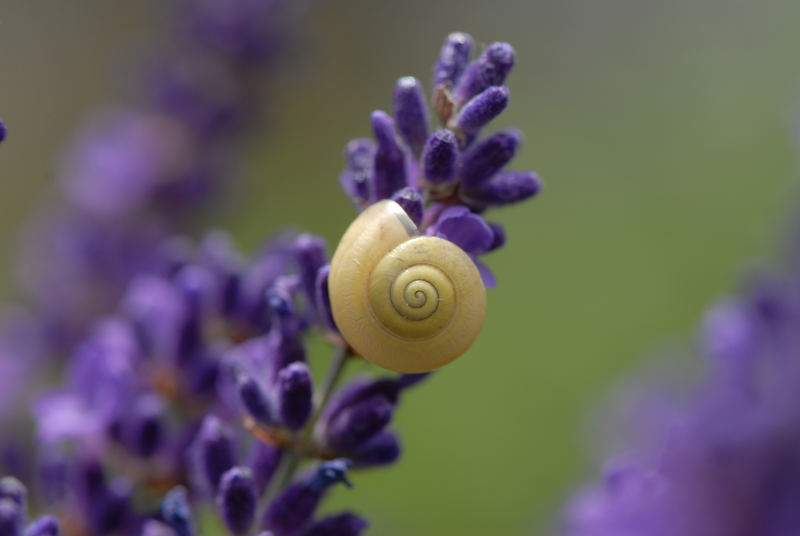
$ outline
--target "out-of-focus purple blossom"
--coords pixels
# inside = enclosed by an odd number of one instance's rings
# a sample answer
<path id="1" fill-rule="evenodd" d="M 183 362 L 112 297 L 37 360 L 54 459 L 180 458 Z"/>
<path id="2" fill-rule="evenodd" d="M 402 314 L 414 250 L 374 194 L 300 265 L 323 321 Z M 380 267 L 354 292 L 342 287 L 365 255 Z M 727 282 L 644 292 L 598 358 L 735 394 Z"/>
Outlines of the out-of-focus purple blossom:
<path id="1" fill-rule="evenodd" d="M 0 118 L 0 143 L 4 141 L 7 138 L 8 130 L 4 122 Z"/>
<path id="2" fill-rule="evenodd" d="M 193 536 L 195 532 L 191 509 L 189 505 L 186 489 L 180 486 L 170 490 L 165 496 L 161 506 L 161 515 L 165 522 L 176 532 L 177 536 Z"/>
<path id="3" fill-rule="evenodd" d="M 60 523 L 55 517 L 47 515 L 40 518 L 29 525 L 25 531 L 25 536 L 59 536 L 61 533 Z"/>
<path id="4" fill-rule="evenodd" d="M 571 502 L 566 517 L 564 534 L 571 536 L 637 535 L 670 536 L 737 536 L 742 535 L 786 536 L 800 532 L 800 514 L 795 506 L 800 499 L 800 406 L 796 389 L 800 378 L 800 294 L 796 279 L 764 279 L 757 281 L 742 297 L 728 299 L 710 310 L 703 319 L 699 347 L 708 357 L 709 370 L 686 407 L 655 408 L 641 402 L 636 405 L 646 411 L 647 429 L 627 445 L 624 453 L 611 463 L 602 482 L 585 487 Z"/>
<path id="5" fill-rule="evenodd" d="M 248 468 L 235 467 L 223 474 L 217 496 L 217 505 L 224 521 L 229 530 L 235 534 L 244 534 L 249 530 L 255 518 L 257 503 L 257 496 L 252 474 Z"/>
<path id="6" fill-rule="evenodd" d="M 278 405 L 282 423 L 289 429 L 298 430 L 306 424 L 311 416 L 312 408 L 312 379 L 307 364 L 295 362 L 290 364 L 282 369 L 277 377 L 278 397 Z"/>
<path id="7" fill-rule="evenodd" d="M 279 48 L 284 29 L 283 25 L 285 17 L 286 3 L 278 0 L 200 0 L 185 3 L 182 15 L 189 37 L 199 43 L 228 56 L 239 62 L 262 62 L 270 57 Z"/>
<path id="8" fill-rule="evenodd" d="M 274 532 L 276 536 L 289 536 L 297 534 L 308 526 L 315 511 L 324 493 L 332 486 L 338 483 L 343 483 L 350 488 L 350 484 L 347 478 L 347 472 L 351 463 L 343 458 L 323 463 L 309 476 L 298 482 L 289 486 L 270 504 L 263 521 L 266 528 Z"/>
<path id="9" fill-rule="evenodd" d="M 204 420 L 195 442 L 194 460 L 196 473 L 202 481 L 204 486 L 213 491 L 217 490 L 223 474 L 234 466 L 236 462 L 236 447 L 232 433 L 216 416 L 208 416 Z"/>

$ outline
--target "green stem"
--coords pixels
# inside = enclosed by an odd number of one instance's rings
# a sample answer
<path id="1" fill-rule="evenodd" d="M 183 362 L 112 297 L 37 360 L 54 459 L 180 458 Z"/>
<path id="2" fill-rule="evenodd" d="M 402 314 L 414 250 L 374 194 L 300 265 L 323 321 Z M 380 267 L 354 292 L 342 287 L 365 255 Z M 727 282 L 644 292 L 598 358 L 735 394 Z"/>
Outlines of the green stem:
<path id="1" fill-rule="evenodd" d="M 288 448 L 264 497 L 264 507 L 282 490 L 290 483 L 296 472 L 304 455 L 315 425 L 322 413 L 341 376 L 350 355 L 347 349 L 337 345 L 335 348 L 331 363 L 319 389 L 315 390 L 315 412 L 301 434 L 299 440 L 294 444 L 294 448 Z"/>

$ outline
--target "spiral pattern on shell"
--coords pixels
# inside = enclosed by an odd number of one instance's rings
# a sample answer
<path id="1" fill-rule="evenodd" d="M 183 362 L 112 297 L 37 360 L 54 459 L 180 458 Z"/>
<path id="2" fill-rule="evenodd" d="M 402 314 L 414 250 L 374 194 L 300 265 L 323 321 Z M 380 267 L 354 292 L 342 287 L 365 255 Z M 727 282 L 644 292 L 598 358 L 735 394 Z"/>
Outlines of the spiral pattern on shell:
<path id="1" fill-rule="evenodd" d="M 391 201 L 385 201 L 368 208 L 347 230 L 332 260 L 329 287 L 334 318 L 340 331 L 349 344 L 362 356 L 386 368 L 402 372 L 422 372 L 438 368 L 458 357 L 471 345 L 481 328 L 485 314 L 485 289 L 477 269 L 470 257 L 454 244 L 441 238 L 417 235 L 416 227 L 398 205 Z"/>

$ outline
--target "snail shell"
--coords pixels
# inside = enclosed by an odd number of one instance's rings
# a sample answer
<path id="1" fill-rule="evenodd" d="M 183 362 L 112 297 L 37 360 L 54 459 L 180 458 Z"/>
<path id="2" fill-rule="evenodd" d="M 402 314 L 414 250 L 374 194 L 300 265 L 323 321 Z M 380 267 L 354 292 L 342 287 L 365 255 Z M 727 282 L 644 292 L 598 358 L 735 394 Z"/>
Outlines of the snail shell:
<path id="1" fill-rule="evenodd" d="M 414 223 L 397 203 L 386 199 L 369 207 L 347 229 L 331 261 L 329 288 L 333 316 L 339 330 L 346 340 L 359 355 L 385 368 L 404 373 L 420 373 L 438 368 L 456 359 L 474 342 L 483 324 L 486 306 L 486 293 L 479 271 L 470 257 L 454 243 L 437 237 L 420 236 Z"/>

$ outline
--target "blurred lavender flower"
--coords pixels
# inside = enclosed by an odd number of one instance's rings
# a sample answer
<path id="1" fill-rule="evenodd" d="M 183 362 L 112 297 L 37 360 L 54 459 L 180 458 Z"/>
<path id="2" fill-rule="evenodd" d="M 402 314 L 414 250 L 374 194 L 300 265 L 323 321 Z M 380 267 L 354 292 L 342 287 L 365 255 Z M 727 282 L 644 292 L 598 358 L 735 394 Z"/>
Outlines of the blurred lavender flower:
<path id="1" fill-rule="evenodd" d="M 27 524 L 27 491 L 24 485 L 13 477 L 2 477 L 0 481 L 0 533 L 4 536 L 48 536 L 60 536 L 60 523 L 51 516 L 43 516 Z"/>
<path id="2" fill-rule="evenodd" d="M 800 286 L 797 267 L 793 267 L 788 278 L 761 277 L 740 296 L 721 303 L 707 313 L 701 327 L 700 348 L 708 358 L 708 372 L 687 408 L 645 405 L 648 432 L 627 446 L 626 454 L 612 462 L 602 483 L 586 487 L 569 505 L 564 535 L 736 536 L 741 535 L 785 536 L 800 533 L 800 510 L 796 509 L 800 496 L 800 409 L 797 387 L 800 377 Z"/>
<path id="3" fill-rule="evenodd" d="M 0 142 L 2 142 L 6 139 L 8 132 L 8 130 L 4 122 L 0 118 Z"/>
<path id="4" fill-rule="evenodd" d="M 205 0 L 201 2 L 182 2 L 174 20 L 176 41 L 143 68 L 137 107 L 115 109 L 87 123 L 63 161 L 60 179 L 66 202 L 53 216 L 51 210 L 31 226 L 21 272 L 23 285 L 29 292 L 56 347 L 73 342 L 97 316 L 111 311 L 133 276 L 157 269 L 165 254 L 160 245 L 168 235 L 193 229 L 200 211 L 213 198 L 218 205 L 222 194 L 231 189 L 236 144 L 259 115 L 258 91 L 261 73 L 267 70 L 274 51 L 282 45 L 289 11 L 284 1 L 240 0 L 231 1 Z"/>

